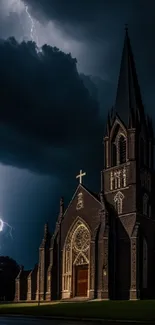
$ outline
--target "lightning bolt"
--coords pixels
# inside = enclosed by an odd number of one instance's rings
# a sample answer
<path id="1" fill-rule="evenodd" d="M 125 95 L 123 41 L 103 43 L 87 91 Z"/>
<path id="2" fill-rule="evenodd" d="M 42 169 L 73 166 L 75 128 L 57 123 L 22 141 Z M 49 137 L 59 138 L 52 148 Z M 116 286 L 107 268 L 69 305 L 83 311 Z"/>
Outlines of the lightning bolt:
<path id="1" fill-rule="evenodd" d="M 10 226 L 7 222 L 3 222 L 5 226 L 6 225 L 9 229 L 9 234 L 12 239 L 13 239 L 12 232 L 13 229 L 12 226 Z"/>
<path id="2" fill-rule="evenodd" d="M 12 231 L 13 230 L 12 226 L 10 226 L 7 222 L 3 221 L 0 217 L 0 231 L 1 233 L 4 229 L 4 226 L 7 226 L 9 230 L 8 229 L 9 233 L 9 235 L 13 240 Z M 7 234 L 8 236 L 8 233 Z"/>
<path id="3" fill-rule="evenodd" d="M 35 41 L 37 46 L 38 46 L 38 37 L 36 32 L 35 23 L 30 13 L 29 14 L 29 10 L 28 5 L 25 4 L 25 11 L 27 15 L 31 25 L 30 34 L 31 39 L 34 43 Z"/>
<path id="4" fill-rule="evenodd" d="M 38 53 L 39 51 L 40 53 L 41 49 L 39 49 L 38 35 L 37 36 L 36 25 L 37 21 L 33 19 L 33 18 L 30 13 L 29 8 L 29 7 L 26 2 L 26 0 L 8 0 L 9 4 L 9 8 L 10 12 L 13 12 L 18 13 L 20 20 L 20 14 L 24 12 L 27 17 L 28 23 L 29 23 L 30 31 L 30 37 L 31 41 L 36 43 L 37 47 L 36 49 Z M 3 0 L 4 2 L 7 2 L 7 0 Z M 22 20 L 21 23 L 22 25 Z M 0 1 L 1 2 L 2 0 L 1 0 Z"/>

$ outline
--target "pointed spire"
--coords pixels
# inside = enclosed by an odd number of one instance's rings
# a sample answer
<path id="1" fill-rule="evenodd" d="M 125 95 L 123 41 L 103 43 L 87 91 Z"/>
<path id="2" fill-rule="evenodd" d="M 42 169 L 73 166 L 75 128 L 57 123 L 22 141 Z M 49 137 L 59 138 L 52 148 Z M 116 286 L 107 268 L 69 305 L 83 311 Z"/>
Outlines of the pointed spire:
<path id="1" fill-rule="evenodd" d="M 135 65 L 132 51 L 127 26 L 125 28 L 125 37 L 123 50 L 120 71 L 117 92 L 115 104 L 115 110 L 118 115 L 127 127 L 134 127 L 136 122 L 137 116 L 139 120 L 144 119 L 144 111 L 141 96 Z"/>
<path id="2" fill-rule="evenodd" d="M 60 199 L 60 215 L 63 216 L 64 212 L 64 199 L 62 196 Z"/>
<path id="3" fill-rule="evenodd" d="M 46 238 L 48 233 L 48 223 L 45 223 L 44 228 L 44 238 Z"/>
<path id="4" fill-rule="evenodd" d="M 58 218 L 58 223 L 62 223 L 61 222 L 64 212 L 64 198 L 62 197 L 61 196 L 60 201 L 59 215 Z"/>

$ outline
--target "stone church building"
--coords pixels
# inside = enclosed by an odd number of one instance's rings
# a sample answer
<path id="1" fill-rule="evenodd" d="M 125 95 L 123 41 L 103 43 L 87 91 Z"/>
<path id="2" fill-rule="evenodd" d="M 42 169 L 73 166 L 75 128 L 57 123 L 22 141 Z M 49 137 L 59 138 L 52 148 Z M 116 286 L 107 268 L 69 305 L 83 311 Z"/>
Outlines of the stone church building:
<path id="1" fill-rule="evenodd" d="M 99 193 L 95 194 L 82 184 L 82 178 L 84 174 L 80 171 L 78 186 L 66 210 L 62 198 L 60 202 L 60 210 L 54 233 L 51 237 L 47 223 L 44 229 L 44 236 L 39 249 L 39 262 L 33 270 L 26 271 L 22 268 L 16 280 L 16 286 L 15 301 L 28 300 L 47 301 L 79 297 L 89 299 L 142 299 L 155 297 L 155 215 L 153 199 L 154 187 L 153 150 L 154 142 L 153 126 L 150 117 L 145 114 L 140 91 L 133 55 L 127 30 L 126 30 L 119 77 L 116 98 L 114 106 L 109 112 L 104 140 L 104 168 L 101 172 L 101 188 Z"/>

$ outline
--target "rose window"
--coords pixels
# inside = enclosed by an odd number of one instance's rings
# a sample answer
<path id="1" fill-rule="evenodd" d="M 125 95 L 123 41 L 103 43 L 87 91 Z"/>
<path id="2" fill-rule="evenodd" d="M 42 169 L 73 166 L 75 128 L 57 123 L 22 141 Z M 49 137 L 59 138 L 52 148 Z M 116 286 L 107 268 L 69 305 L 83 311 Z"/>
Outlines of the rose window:
<path id="1" fill-rule="evenodd" d="M 79 228 L 78 228 L 76 232 L 75 233 L 73 243 L 73 249 L 78 252 L 83 251 L 84 251 L 88 250 L 89 246 L 89 240 L 90 242 L 89 234 L 88 230 L 84 227 L 83 226 Z"/>

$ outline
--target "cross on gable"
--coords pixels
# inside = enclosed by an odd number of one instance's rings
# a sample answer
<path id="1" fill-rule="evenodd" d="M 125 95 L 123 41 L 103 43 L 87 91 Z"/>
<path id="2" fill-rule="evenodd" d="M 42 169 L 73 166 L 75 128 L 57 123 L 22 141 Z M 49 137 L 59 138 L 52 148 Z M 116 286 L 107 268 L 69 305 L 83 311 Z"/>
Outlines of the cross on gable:
<path id="1" fill-rule="evenodd" d="M 86 175 L 86 172 L 82 172 L 82 171 L 81 169 L 79 175 L 76 176 L 76 179 L 80 178 L 79 179 L 79 183 L 82 184 L 82 177 Z"/>

